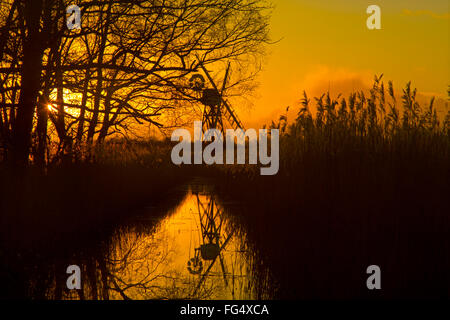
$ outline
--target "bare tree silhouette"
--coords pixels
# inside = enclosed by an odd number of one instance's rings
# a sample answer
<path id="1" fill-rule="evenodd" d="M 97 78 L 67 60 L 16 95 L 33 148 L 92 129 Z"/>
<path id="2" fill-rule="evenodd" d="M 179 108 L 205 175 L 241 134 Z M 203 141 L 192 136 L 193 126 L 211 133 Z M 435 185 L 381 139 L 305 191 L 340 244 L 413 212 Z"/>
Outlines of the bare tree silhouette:
<path id="1" fill-rule="evenodd" d="M 74 1 L 52 0 L 25 1 L 21 0 L 6 0 L 0 7 L 1 34 L 0 38 L 2 58 L 0 68 L 1 98 L 0 139 L 6 158 L 21 166 L 27 164 L 31 155 L 34 162 L 43 165 L 47 159 L 46 154 L 49 139 L 57 136 L 57 153 L 61 154 L 84 143 L 102 142 L 109 134 L 129 132 L 135 124 L 150 124 L 162 128 L 165 122 L 157 119 L 167 112 L 179 111 L 197 98 L 187 89 L 188 75 L 196 71 L 200 64 L 218 69 L 223 61 L 240 64 L 240 70 L 246 71 L 236 76 L 230 87 L 251 80 L 258 69 L 258 63 L 245 64 L 251 59 L 256 62 L 263 52 L 263 44 L 268 42 L 268 24 L 271 6 L 264 0 L 180 0 L 88 1 L 78 4 L 82 11 L 81 30 L 69 30 L 66 26 L 66 7 Z"/>

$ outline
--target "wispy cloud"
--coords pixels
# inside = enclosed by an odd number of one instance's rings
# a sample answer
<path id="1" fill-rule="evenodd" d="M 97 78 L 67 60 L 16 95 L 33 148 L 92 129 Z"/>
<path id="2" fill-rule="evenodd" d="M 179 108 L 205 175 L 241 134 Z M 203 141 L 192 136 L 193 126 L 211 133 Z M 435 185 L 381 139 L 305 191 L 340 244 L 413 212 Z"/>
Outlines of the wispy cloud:
<path id="1" fill-rule="evenodd" d="M 450 19 L 450 14 L 448 13 L 439 14 L 430 10 L 414 10 L 404 9 L 403 12 L 404 15 L 411 16 L 428 16 L 434 19 L 441 19 L 446 20 Z"/>

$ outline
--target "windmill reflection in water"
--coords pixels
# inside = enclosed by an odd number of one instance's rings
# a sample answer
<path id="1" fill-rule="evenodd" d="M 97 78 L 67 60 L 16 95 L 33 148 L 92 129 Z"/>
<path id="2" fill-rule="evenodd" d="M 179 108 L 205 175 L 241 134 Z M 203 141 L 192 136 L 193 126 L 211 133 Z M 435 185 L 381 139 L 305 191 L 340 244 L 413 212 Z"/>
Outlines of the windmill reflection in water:
<path id="1" fill-rule="evenodd" d="M 234 229 L 228 232 L 224 227 L 224 218 L 222 209 L 216 203 L 214 195 L 210 195 L 206 204 L 201 201 L 198 192 L 195 194 L 197 201 L 197 208 L 199 216 L 201 236 L 202 242 L 199 247 L 194 249 L 194 256 L 187 262 L 187 269 L 191 274 L 201 276 L 194 292 L 194 295 L 208 276 L 217 260 L 219 261 L 225 286 L 228 286 L 226 266 L 223 253 L 227 245 L 232 238 L 234 233 Z"/>

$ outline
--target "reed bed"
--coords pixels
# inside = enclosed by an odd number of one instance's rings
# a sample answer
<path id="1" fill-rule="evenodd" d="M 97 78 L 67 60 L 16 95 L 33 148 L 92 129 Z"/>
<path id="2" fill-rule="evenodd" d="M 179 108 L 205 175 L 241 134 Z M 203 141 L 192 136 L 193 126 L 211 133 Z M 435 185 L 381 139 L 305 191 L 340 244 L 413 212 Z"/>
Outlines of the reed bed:
<path id="1" fill-rule="evenodd" d="M 244 205 L 241 209 L 229 208 L 248 232 L 250 238 L 262 254 L 264 265 L 270 269 L 273 276 L 272 296 L 276 298 L 303 299 L 325 298 L 330 299 L 365 298 L 440 298 L 449 296 L 449 247 L 450 141 L 449 133 L 450 116 L 440 120 L 432 102 L 423 108 L 416 100 L 416 92 L 408 83 L 398 100 L 390 81 L 386 87 L 380 77 L 376 77 L 370 93 L 356 92 L 345 98 L 332 99 L 328 93 L 316 98 L 313 103 L 304 92 L 298 116 L 292 124 L 287 125 L 285 119 L 271 125 L 284 131 L 280 141 L 280 170 L 277 176 L 259 176 L 259 168 L 235 167 L 216 172 L 222 197 L 241 201 Z M 371 264 L 380 265 L 382 272 L 382 291 L 369 291 L 366 286 L 366 268 Z M 260 277 L 266 278 L 267 268 L 261 268 Z"/>

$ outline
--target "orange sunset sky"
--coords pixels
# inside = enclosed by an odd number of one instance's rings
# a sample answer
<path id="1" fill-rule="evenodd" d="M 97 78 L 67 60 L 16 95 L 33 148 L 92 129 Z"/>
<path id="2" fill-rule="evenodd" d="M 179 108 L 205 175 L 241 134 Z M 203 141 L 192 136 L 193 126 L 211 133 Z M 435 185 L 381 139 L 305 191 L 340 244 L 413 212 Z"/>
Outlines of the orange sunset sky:
<path id="1" fill-rule="evenodd" d="M 341 93 L 345 95 L 354 89 L 358 90 L 369 87 L 375 74 L 384 74 L 384 80 L 393 80 L 397 93 L 408 81 L 412 81 L 413 87 L 417 87 L 421 98 L 428 100 L 433 95 L 437 97 L 437 105 L 442 115 L 448 111 L 447 90 L 449 83 L 449 2 L 445 0 L 430 0 L 426 1 L 410 0 L 377 0 L 373 1 L 355 0 L 340 1 L 328 0 L 276 0 L 271 23 L 271 39 L 277 43 L 268 46 L 268 53 L 263 64 L 263 69 L 257 79 L 259 86 L 251 99 L 251 107 L 235 106 L 246 127 L 259 127 L 284 113 L 287 106 L 292 106 L 288 119 L 293 120 L 297 111 L 301 92 L 305 89 L 310 97 L 329 90 L 334 95 Z M 367 6 L 376 4 L 381 8 L 381 30 L 369 30 L 366 25 L 366 21 L 369 16 L 366 12 Z"/>

